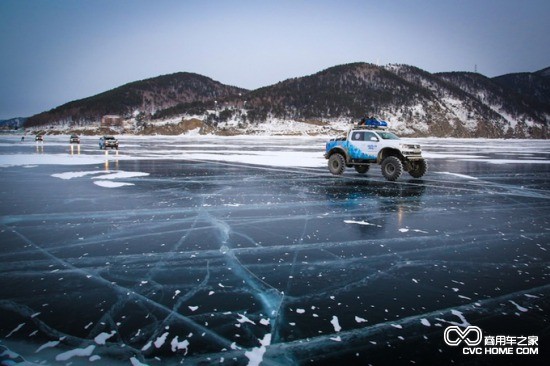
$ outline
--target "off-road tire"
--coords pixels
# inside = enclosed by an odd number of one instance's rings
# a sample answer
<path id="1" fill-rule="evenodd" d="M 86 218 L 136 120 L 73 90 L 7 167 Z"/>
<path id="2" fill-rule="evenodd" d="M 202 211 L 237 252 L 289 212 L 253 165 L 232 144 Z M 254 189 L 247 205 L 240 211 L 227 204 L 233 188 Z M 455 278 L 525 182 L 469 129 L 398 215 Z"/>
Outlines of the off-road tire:
<path id="1" fill-rule="evenodd" d="M 333 153 L 328 160 L 328 167 L 330 172 L 334 175 L 340 175 L 344 173 L 346 166 L 346 164 L 345 159 L 343 155 L 339 153 Z"/>
<path id="2" fill-rule="evenodd" d="M 364 174 L 368 172 L 369 171 L 370 165 L 355 165 L 354 167 L 357 173 L 362 174 Z"/>
<path id="3" fill-rule="evenodd" d="M 427 161 L 425 160 L 418 160 L 420 161 L 411 162 L 411 170 L 410 168 L 409 173 L 412 177 L 417 178 L 421 178 L 426 173 L 428 168 Z"/>
<path id="4" fill-rule="evenodd" d="M 393 156 L 388 156 L 382 161 L 381 168 L 383 176 L 389 181 L 394 181 L 398 179 L 401 175 L 403 171 L 403 167 L 401 161 L 397 157 Z"/>

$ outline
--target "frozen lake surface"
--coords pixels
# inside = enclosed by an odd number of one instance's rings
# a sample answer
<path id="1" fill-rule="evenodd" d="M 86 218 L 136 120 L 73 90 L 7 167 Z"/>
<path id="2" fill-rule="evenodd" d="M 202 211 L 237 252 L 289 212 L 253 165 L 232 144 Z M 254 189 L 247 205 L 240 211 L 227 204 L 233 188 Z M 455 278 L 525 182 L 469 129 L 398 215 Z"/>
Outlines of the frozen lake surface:
<path id="1" fill-rule="evenodd" d="M 0 137 L 0 283 L 0 360 L 3 364 L 52 365 L 171 365 L 182 364 L 261 365 L 514 364 L 543 364 L 542 355 L 549 353 L 550 303 L 550 143 L 546 141 L 431 139 L 417 139 L 429 160 L 429 173 L 421 179 L 413 179 L 405 173 L 397 182 L 386 182 L 376 165 L 364 176 L 350 169 L 340 178 L 329 175 L 324 157 L 324 138 L 121 137 L 120 153 L 98 151 L 96 137 L 84 137 L 81 146 L 69 148 L 68 136 L 46 137 L 44 144 L 20 142 L 18 137 Z M 449 325 L 478 326 L 486 336 L 538 336 L 539 356 L 463 355 L 461 348 L 448 346 L 442 336 Z"/>

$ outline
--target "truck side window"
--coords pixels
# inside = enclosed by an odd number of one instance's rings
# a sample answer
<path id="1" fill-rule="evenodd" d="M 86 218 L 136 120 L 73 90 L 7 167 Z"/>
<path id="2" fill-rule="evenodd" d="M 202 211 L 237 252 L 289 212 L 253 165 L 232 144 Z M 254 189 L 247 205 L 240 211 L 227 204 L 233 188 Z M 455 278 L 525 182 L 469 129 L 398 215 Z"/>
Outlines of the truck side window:
<path id="1" fill-rule="evenodd" d="M 364 141 L 364 132 L 354 132 L 352 135 L 352 140 L 355 141 Z"/>
<path id="2" fill-rule="evenodd" d="M 367 141 L 377 141 L 379 140 L 375 134 L 371 132 L 365 132 L 364 140 Z M 372 140 L 373 137 L 376 140 Z"/>

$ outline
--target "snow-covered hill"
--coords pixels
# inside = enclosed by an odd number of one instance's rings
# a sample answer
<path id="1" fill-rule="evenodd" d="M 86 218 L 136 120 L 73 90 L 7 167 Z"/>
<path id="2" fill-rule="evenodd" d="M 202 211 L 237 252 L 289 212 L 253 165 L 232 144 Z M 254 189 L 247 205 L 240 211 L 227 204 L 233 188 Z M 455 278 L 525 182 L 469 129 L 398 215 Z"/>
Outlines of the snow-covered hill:
<path id="1" fill-rule="evenodd" d="M 270 86 L 251 91 L 230 87 L 196 75 L 192 78 L 180 79 L 175 85 L 169 76 L 164 76 L 161 82 L 139 83 L 140 88 L 117 87 L 116 100 L 126 108 L 118 112 L 124 119 L 124 125 L 106 132 L 174 135 L 188 133 L 227 135 L 255 134 L 290 135 L 312 135 L 337 133 L 364 116 L 374 116 L 389 121 L 392 129 L 405 136 L 516 138 L 548 138 L 548 126 L 550 122 L 550 106 L 545 96 L 550 87 L 550 79 L 542 70 L 527 77 L 523 74 L 517 77 L 511 75 L 491 79 L 479 74 L 459 72 L 433 74 L 412 66 L 404 65 L 376 66 L 365 62 L 336 66 L 308 76 L 289 79 Z M 64 132 L 103 133 L 99 128 L 102 115 L 108 113 L 111 100 L 108 93 L 81 101 L 72 102 L 55 110 L 31 118 L 27 126 Z M 135 94 L 138 89 L 148 93 Z M 92 114 L 90 105 L 96 106 Z"/>

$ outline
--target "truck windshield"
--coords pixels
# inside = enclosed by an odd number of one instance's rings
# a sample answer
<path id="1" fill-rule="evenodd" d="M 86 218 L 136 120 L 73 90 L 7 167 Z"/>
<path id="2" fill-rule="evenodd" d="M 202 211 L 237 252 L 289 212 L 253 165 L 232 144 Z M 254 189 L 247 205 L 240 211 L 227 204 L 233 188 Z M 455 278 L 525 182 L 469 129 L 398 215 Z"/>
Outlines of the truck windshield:
<path id="1" fill-rule="evenodd" d="M 383 140 L 384 139 L 393 140 L 397 140 L 400 138 L 394 134 L 390 132 L 377 132 Z"/>

